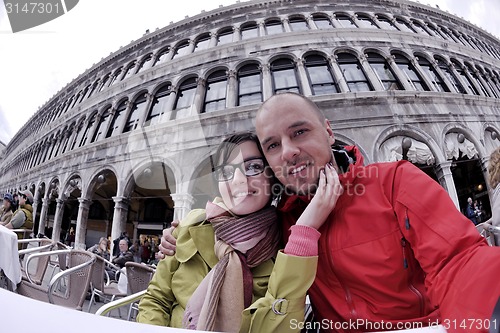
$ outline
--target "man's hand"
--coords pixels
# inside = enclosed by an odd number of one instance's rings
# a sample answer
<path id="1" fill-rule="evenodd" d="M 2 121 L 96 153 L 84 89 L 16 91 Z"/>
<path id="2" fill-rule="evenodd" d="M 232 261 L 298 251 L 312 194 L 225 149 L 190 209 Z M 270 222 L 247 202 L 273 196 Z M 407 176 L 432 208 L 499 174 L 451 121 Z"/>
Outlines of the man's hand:
<path id="1" fill-rule="evenodd" d="M 298 225 L 304 225 L 315 228 L 317 230 L 320 228 L 334 208 L 338 199 L 343 192 L 343 189 L 336 171 L 330 164 L 327 164 L 320 174 L 318 186 L 313 198 L 296 223 Z"/>
<path id="2" fill-rule="evenodd" d="M 165 258 L 165 256 L 173 256 L 176 250 L 176 240 L 173 236 L 172 233 L 175 228 L 179 225 L 179 220 L 175 220 L 171 222 L 171 227 L 163 230 L 163 233 L 159 247 L 158 258 L 161 259 Z"/>

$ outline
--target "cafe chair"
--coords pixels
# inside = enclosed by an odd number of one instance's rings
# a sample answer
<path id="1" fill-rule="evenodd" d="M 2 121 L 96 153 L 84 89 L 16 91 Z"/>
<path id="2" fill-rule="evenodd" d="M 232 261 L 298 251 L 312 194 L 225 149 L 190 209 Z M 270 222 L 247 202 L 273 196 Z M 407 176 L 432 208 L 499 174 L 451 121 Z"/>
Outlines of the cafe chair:
<path id="1" fill-rule="evenodd" d="M 75 309 L 81 310 L 88 290 L 93 269 L 93 265 L 96 260 L 96 256 L 90 252 L 73 249 L 68 250 L 60 250 L 41 253 L 36 255 L 40 256 L 47 255 L 45 256 L 57 255 L 64 252 L 68 257 L 69 265 L 67 269 L 56 274 L 50 281 L 48 288 L 37 285 L 24 280 L 19 285 L 17 290 L 19 294 L 35 299 L 53 304 Z M 64 278 L 66 281 L 66 287 L 64 292 L 58 292 L 56 288 Z"/>
<path id="2" fill-rule="evenodd" d="M 148 265 L 143 264 L 134 262 L 126 262 L 125 265 L 129 292 L 132 294 L 146 290 L 155 272 L 154 268 Z M 127 320 L 131 320 L 132 312 L 134 311 L 138 311 L 138 301 L 130 303 Z"/>
<path id="3" fill-rule="evenodd" d="M 92 274 L 91 279 L 90 286 L 91 292 L 91 296 L 87 312 L 90 312 L 92 306 L 95 302 L 95 297 L 97 296 L 105 302 L 108 301 L 113 301 L 117 297 L 123 297 L 128 294 L 123 292 L 118 289 L 118 284 L 110 279 L 105 269 L 106 265 L 116 270 L 120 270 L 120 268 L 109 261 L 99 256 L 96 256 L 96 260 Z M 121 312 L 120 315 L 121 318 Z"/>
<path id="4" fill-rule="evenodd" d="M 21 265 L 21 269 L 22 279 L 38 285 L 41 285 L 45 275 L 50 259 L 50 255 L 43 254 L 52 250 L 55 244 L 52 240 L 44 238 L 40 239 L 26 239 L 18 240 L 18 242 L 24 249 L 19 251 L 20 261 L 25 256 L 24 265 Z M 35 265 L 35 272 L 30 274 L 31 263 L 33 259 L 37 259 Z M 33 243 L 36 246 L 28 246 Z"/>

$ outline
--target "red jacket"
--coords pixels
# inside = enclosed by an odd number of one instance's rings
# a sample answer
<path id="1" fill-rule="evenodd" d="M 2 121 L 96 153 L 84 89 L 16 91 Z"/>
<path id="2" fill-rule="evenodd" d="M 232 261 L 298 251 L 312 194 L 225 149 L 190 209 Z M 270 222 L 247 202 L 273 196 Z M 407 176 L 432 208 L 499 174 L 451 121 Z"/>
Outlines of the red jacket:
<path id="1" fill-rule="evenodd" d="M 413 322 L 421 322 L 423 326 L 434 325 L 439 321 L 450 332 L 487 332 L 487 325 L 500 294 L 500 248 L 489 247 L 467 218 L 458 211 L 445 190 L 436 182 L 408 162 L 378 163 L 362 167 L 362 156 L 353 148 L 357 155 L 357 163 L 350 165 L 348 171 L 340 176 L 345 192 L 340 198 L 325 224 L 320 228 L 319 259 L 316 279 L 309 291 L 315 312 L 323 330 L 333 332 L 354 332 L 412 328 L 417 326 L 400 326 Z M 283 213 L 283 223 L 286 230 L 294 224 L 308 203 L 307 197 L 291 196 L 282 201 L 279 208 Z"/>

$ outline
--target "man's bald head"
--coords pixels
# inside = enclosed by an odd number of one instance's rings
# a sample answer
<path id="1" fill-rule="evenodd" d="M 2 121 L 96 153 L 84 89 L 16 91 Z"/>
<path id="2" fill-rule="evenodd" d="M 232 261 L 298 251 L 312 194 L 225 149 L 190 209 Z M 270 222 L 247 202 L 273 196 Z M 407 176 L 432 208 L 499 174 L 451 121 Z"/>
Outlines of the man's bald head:
<path id="1" fill-rule="evenodd" d="M 257 118 L 259 114 L 265 110 L 272 110 L 273 106 L 276 105 L 285 100 L 291 100 L 296 99 L 305 102 L 308 107 L 307 109 L 304 109 L 304 111 L 312 111 L 318 118 L 322 123 L 326 119 L 322 111 L 318 107 L 315 103 L 308 98 L 300 94 L 292 92 L 285 92 L 283 93 L 279 93 L 272 96 L 263 103 L 259 108 L 257 112 Z"/>

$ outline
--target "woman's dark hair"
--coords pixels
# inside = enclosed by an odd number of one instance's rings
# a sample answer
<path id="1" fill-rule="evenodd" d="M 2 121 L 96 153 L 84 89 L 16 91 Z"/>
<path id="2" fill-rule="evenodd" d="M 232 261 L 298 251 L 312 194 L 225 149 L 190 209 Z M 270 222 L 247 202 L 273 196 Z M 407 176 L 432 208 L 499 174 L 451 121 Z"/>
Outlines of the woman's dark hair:
<path id="1" fill-rule="evenodd" d="M 218 166 L 223 165 L 227 162 L 229 157 L 235 148 L 242 143 L 249 141 L 254 142 L 257 146 L 263 157 L 264 155 L 258 139 L 254 133 L 250 132 L 240 132 L 231 135 L 222 141 L 217 150 L 214 156 L 213 169 Z"/>

